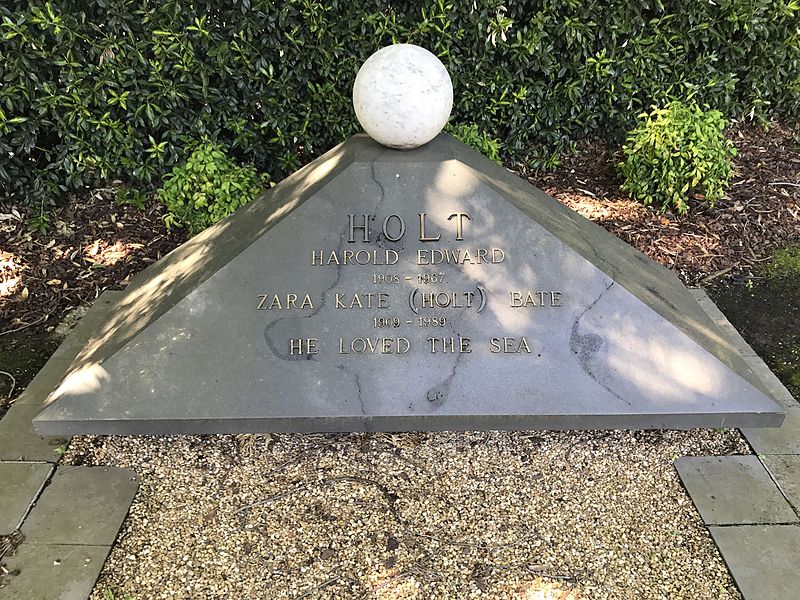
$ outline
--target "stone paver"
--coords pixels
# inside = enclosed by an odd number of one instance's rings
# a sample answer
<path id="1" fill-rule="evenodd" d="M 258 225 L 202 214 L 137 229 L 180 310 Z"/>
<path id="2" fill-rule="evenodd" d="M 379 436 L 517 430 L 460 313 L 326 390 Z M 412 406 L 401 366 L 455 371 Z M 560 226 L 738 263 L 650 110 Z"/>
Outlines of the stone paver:
<path id="1" fill-rule="evenodd" d="M 15 401 L 14 405 L 35 405 L 41 407 L 47 397 L 58 385 L 72 362 L 72 359 L 51 357 L 26 388 Z"/>
<path id="2" fill-rule="evenodd" d="M 67 437 L 42 437 L 33 432 L 31 420 L 41 409 L 44 401 L 57 385 L 87 340 L 108 315 L 118 292 L 105 292 L 94 304 L 0 421 L 0 535 L 10 533 L 19 527 L 26 538 L 13 554 L 3 557 L 2 563 L 7 574 L 0 582 L 0 596 L 4 599 L 34 600 L 38 599 L 83 600 L 89 596 L 138 488 L 135 472 L 125 469 L 94 467 L 58 467 L 49 486 L 45 486 L 59 457 L 55 449 L 69 441 Z"/>
<path id="3" fill-rule="evenodd" d="M 132 470 L 127 469 L 100 467 L 76 467 L 64 466 L 57 469 L 49 484 L 21 528 L 27 544 L 65 544 L 112 545 L 138 488 L 138 479 Z"/>
<path id="4" fill-rule="evenodd" d="M 796 510 L 800 510 L 800 456 L 796 455 L 766 455 L 761 458 L 789 502 L 794 506 Z"/>
<path id="5" fill-rule="evenodd" d="M 707 525 L 745 600 L 796 600 L 800 595 L 800 570 L 797 566 L 797 558 L 800 554 L 800 526 L 796 524 L 796 511 L 800 506 L 800 443 L 800 406 L 764 362 L 752 349 L 703 291 L 691 290 L 694 297 L 739 350 L 745 360 L 770 394 L 783 405 L 787 415 L 781 428 L 749 428 L 741 431 L 759 456 L 733 457 L 700 457 L 678 459 L 675 466 L 701 516 Z M 715 525 L 728 523 L 743 524 L 725 527 Z"/>
<path id="6" fill-rule="evenodd" d="M 691 295 L 696 299 L 698 303 L 713 321 L 718 321 L 727 320 L 725 316 L 702 288 L 688 288 Z"/>
<path id="7" fill-rule="evenodd" d="M 760 357 L 756 356 L 745 356 L 745 361 L 762 382 L 770 394 L 786 408 L 796 407 L 800 406 L 797 401 L 782 383 L 778 377 L 774 374 Z"/>
<path id="8" fill-rule="evenodd" d="M 17 462 L 0 462 L 0 535 L 8 535 L 18 528 L 27 513 L 29 508 L 38 495 L 50 475 L 53 468 L 51 464 L 43 463 Z"/>
<path id="9" fill-rule="evenodd" d="M 13 555 L 6 555 L 1 562 L 9 573 L 2 580 L 0 595 L 4 600 L 85 600 L 90 595 L 110 548 L 106 546 L 76 545 L 36 545 L 25 542 L 18 547 Z"/>
<path id="10" fill-rule="evenodd" d="M 87 312 L 69 333 L 66 338 L 14 403 L 18 405 L 25 404 L 42 405 L 47 397 L 57 386 L 80 351 L 99 327 L 107 318 L 116 300 L 122 292 L 116 291 L 106 291 L 94 302 Z"/>
<path id="11" fill-rule="evenodd" d="M 800 406 L 785 407 L 785 419 L 780 428 L 745 428 L 741 430 L 747 440 L 757 454 L 800 454 Z"/>
<path id="12" fill-rule="evenodd" d="M 723 457 L 685 457 L 677 460 L 675 466 L 682 481 L 706 525 L 760 524 L 769 523 L 789 523 L 798 522 L 798 517 L 784 498 L 764 467 L 756 456 L 727 456 Z"/>
<path id="13" fill-rule="evenodd" d="M 800 595 L 800 569 L 798 569 L 798 557 L 800 557 L 800 527 L 793 525 L 751 525 L 749 526 L 719 527 L 708 527 L 745 600 L 796 600 Z"/>
<path id="14" fill-rule="evenodd" d="M 68 437 L 51 437 L 39 436 L 33 430 L 32 419 L 42 407 L 34 404 L 14 404 L 0 421 L 0 460 L 13 461 L 22 460 L 56 462 L 59 456 L 55 451 L 58 447 L 68 442 Z"/>
<path id="15" fill-rule="evenodd" d="M 694 287 L 690 291 L 693 297 L 697 300 L 699 304 L 743 357 L 757 356 L 756 353 L 744 339 L 739 332 L 728 320 L 725 316 L 709 297 L 705 291 Z"/>

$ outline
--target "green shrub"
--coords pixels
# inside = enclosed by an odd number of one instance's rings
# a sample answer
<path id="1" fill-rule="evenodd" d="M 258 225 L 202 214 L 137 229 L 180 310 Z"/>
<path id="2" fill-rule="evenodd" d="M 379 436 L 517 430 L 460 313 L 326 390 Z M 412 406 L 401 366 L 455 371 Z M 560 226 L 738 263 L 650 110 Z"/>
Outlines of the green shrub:
<path id="1" fill-rule="evenodd" d="M 229 157 L 221 145 L 205 141 L 193 151 L 186 163 L 174 168 L 164 179 L 163 185 L 157 192 L 158 199 L 165 204 L 168 211 L 165 220 L 167 226 L 188 226 L 189 235 L 195 235 L 249 202 L 261 193 L 268 178 L 260 176 L 252 166 L 239 166 Z"/>
<path id="2" fill-rule="evenodd" d="M 560 149 L 585 136 L 600 136 L 616 144 L 634 124 L 636 114 L 671 97 L 694 97 L 733 116 L 800 115 L 800 37 L 797 33 L 798 7 L 795 0 L 742 0 L 715 2 L 640 0 L 521 0 L 512 3 L 498 0 L 407 2 L 324 2 L 320 0 L 2 0 L 0 12 L 0 199 L 36 203 L 66 198 L 68 192 L 115 179 L 142 190 L 186 158 L 187 143 L 207 136 L 225 145 L 239 163 L 249 162 L 278 180 L 358 130 L 351 104 L 352 85 L 359 66 L 375 50 L 394 41 L 416 43 L 429 49 L 444 61 L 455 84 L 454 122 L 471 123 L 499 138 L 503 156 L 533 165 L 552 164 Z"/>
<path id="3" fill-rule="evenodd" d="M 688 211 L 687 200 L 691 197 L 703 200 L 711 206 L 722 197 L 731 172 L 731 159 L 736 153 L 732 143 L 723 137 L 725 119 L 718 110 L 703 111 L 695 102 L 688 105 L 674 100 L 664 108 L 653 107 L 653 112 L 640 114 L 637 126 L 629 133 L 623 149 L 625 159 L 619 166 L 625 181 L 621 188 L 646 205 L 656 203 L 662 210 L 675 209 L 680 215 Z"/>
<path id="4" fill-rule="evenodd" d="M 448 124 L 444 130 L 449 133 L 464 143 L 468 145 L 498 164 L 502 164 L 500 153 L 500 145 L 499 140 L 493 138 L 484 131 L 479 130 L 478 126 L 474 124 Z"/>

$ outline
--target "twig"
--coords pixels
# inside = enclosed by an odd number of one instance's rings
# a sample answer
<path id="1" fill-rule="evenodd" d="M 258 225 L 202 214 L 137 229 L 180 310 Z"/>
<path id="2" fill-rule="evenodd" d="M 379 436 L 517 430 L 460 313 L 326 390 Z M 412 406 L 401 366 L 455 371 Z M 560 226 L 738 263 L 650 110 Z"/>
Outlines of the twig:
<path id="1" fill-rule="evenodd" d="M 0 336 L 4 335 L 18 332 L 44 321 L 49 317 L 49 314 L 45 314 L 40 318 L 32 322 L 21 327 L 3 332 L 0 332 Z"/>
<path id="2" fill-rule="evenodd" d="M 299 596 L 297 596 L 295 600 L 300 600 L 310 596 L 314 593 L 328 586 L 342 578 L 342 576 L 335 576 L 318 585 L 314 587 L 309 589 L 305 592 Z"/>
<path id="3" fill-rule="evenodd" d="M 316 450 L 323 450 L 336 445 L 336 442 L 330 442 L 330 443 L 312 446 L 301 451 L 296 455 L 286 460 L 270 471 L 264 476 L 268 478 L 284 469 L 287 466 L 301 459 L 307 454 Z"/>
<path id="4" fill-rule="evenodd" d="M 772 182 L 767 185 L 774 186 L 785 186 L 800 187 L 800 183 L 784 182 Z"/>
<path id="5" fill-rule="evenodd" d="M 478 541 L 462 542 L 464 541 L 453 541 L 445 539 L 428 534 L 415 531 L 412 527 L 407 524 L 403 524 L 408 535 L 415 537 L 427 539 L 446 546 L 466 548 L 494 549 L 518 547 L 524 545 L 536 537 L 533 535 L 527 535 L 517 542 L 503 543 L 489 543 Z"/>
<path id="6" fill-rule="evenodd" d="M 284 492 L 267 497 L 249 505 L 244 506 L 234 511 L 234 515 L 255 507 L 272 502 L 308 488 L 315 484 L 322 485 L 344 481 L 356 482 L 375 486 L 382 492 L 389 505 L 392 512 L 397 517 L 394 507 L 394 503 L 398 497 L 390 491 L 387 487 L 373 480 L 357 476 L 340 476 L 300 485 Z"/>
<path id="7" fill-rule="evenodd" d="M 700 283 L 707 283 L 727 273 L 733 269 L 733 267 L 729 266 L 705 277 L 701 279 Z"/>
<path id="8" fill-rule="evenodd" d="M 12 381 L 11 389 L 10 390 L 7 395 L 7 398 L 11 398 L 16 385 L 16 380 L 14 376 L 8 372 L 4 371 L 0 371 L 0 375 L 5 375 L 9 377 Z"/>

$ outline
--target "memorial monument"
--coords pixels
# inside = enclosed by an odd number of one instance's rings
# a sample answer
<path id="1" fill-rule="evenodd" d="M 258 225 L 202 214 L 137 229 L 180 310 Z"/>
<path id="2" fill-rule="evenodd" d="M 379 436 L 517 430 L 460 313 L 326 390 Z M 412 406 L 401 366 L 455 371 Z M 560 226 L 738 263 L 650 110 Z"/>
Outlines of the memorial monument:
<path id="1" fill-rule="evenodd" d="M 778 426 L 784 414 L 740 356 L 673 273 L 450 136 L 439 132 L 450 114 L 453 95 L 448 73 L 432 54 L 412 45 L 384 48 L 367 61 L 355 80 L 354 105 L 361 124 L 380 144 L 364 134 L 353 137 L 152 265 L 135 279 L 33 423 L 41 434 L 111 433 L 132 434 L 475 429 L 662 428 Z"/>

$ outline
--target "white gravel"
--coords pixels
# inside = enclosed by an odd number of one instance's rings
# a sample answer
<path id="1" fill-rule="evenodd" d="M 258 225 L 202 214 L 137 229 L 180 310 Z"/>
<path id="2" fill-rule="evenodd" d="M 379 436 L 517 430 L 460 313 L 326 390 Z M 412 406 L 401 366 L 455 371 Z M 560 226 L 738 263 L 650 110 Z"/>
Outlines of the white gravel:
<path id="1" fill-rule="evenodd" d="M 736 430 L 696 431 L 683 432 L 497 432 L 251 436 L 121 437 L 74 437 L 65 462 L 130 467 L 139 473 L 142 485 L 91 599 L 106 600 L 108 590 L 118 599 L 390 598 L 656 599 L 741 598 L 672 466 L 677 456 L 751 453 Z"/>

